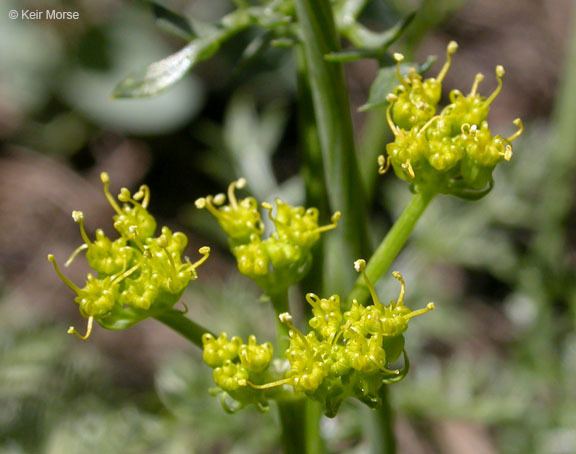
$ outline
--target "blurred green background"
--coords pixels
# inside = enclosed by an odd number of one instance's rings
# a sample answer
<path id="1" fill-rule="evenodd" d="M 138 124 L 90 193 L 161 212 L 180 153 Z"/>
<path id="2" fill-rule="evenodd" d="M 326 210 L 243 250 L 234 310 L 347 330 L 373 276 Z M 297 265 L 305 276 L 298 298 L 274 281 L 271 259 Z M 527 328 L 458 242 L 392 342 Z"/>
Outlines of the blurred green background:
<path id="1" fill-rule="evenodd" d="M 256 35 L 252 30 L 238 36 L 171 89 L 152 99 L 113 100 L 109 93 L 129 73 L 177 51 L 184 43 L 157 24 L 146 2 L 113 0 L 2 0 L 0 12 L 0 453 L 260 453 L 277 452 L 278 425 L 274 411 L 262 416 L 250 408 L 230 417 L 207 392 L 212 385 L 210 370 L 201 363 L 199 352 L 154 319 L 118 333 L 98 328 L 85 343 L 65 334 L 69 325 L 84 326 L 70 291 L 61 283 L 45 258 L 50 251 L 62 262 L 82 241 L 70 214 L 75 208 L 85 211 L 89 233 L 100 227 L 111 234 L 111 211 L 101 193 L 100 171 L 109 171 L 114 189 L 147 183 L 152 189 L 151 210 L 161 223 L 189 234 L 189 252 L 207 244 L 215 251 L 183 299 L 193 317 L 214 330 L 271 339 L 272 311 L 259 301 L 259 291 L 236 270 L 223 237 L 218 236 L 212 220 L 192 208 L 196 197 L 221 191 L 234 177 L 247 176 L 250 192 L 263 201 L 280 195 L 292 204 L 304 203 L 304 183 L 299 171 L 294 76 L 291 50 L 271 49 L 247 62 L 242 54 Z M 575 283 L 576 41 L 572 0 L 373 0 L 363 19 L 373 29 L 385 29 L 413 10 L 418 14 L 396 49 L 421 62 L 430 54 L 442 55 L 447 42 L 456 39 L 461 46 L 446 80 L 447 88 L 468 89 L 477 71 L 488 75 L 481 91 L 488 93 L 495 85 L 492 75 L 495 64 L 506 66 L 504 89 L 490 112 L 493 129 L 505 136 L 513 130 L 512 119 L 522 117 L 528 129 L 516 143 L 513 162 L 497 167 L 495 189 L 485 199 L 472 204 L 440 196 L 422 219 L 409 245 L 394 265 L 406 277 L 408 302 L 418 308 L 433 298 L 438 310 L 414 324 L 407 341 L 413 369 L 405 380 L 392 388 L 392 400 L 398 411 L 397 429 L 400 453 L 576 453 L 576 287 Z M 361 434 L 368 422 L 369 411 L 350 401 L 336 418 L 322 421 L 322 431 L 331 452 L 366 453 Z M 410 197 L 407 187 L 388 175 L 379 178 L 372 209 L 374 240 L 380 239 Z M 366 116 L 355 110 L 365 102 L 377 69 L 374 62 L 360 61 L 346 67 L 355 122 L 360 135 Z M 233 7 L 225 0 L 166 0 L 161 3 L 184 16 L 214 22 Z M 79 20 L 58 21 L 9 20 L 10 9 L 79 11 Z M 88 268 L 80 259 L 66 273 L 80 283 Z M 397 284 L 386 278 L 379 283 L 381 295 L 397 295 Z"/>

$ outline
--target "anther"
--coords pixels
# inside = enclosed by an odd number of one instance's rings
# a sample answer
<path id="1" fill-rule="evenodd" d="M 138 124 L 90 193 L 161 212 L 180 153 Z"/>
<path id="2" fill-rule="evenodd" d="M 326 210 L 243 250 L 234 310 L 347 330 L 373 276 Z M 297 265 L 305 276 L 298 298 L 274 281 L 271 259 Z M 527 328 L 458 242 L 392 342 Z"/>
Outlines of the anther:
<path id="1" fill-rule="evenodd" d="M 201 209 L 205 208 L 206 206 L 206 199 L 204 198 L 198 198 L 195 202 L 195 204 L 196 208 Z"/>
<path id="2" fill-rule="evenodd" d="M 218 193 L 220 194 L 216 194 L 213 198 L 213 203 L 218 206 L 219 206 L 225 203 L 226 199 L 226 196 L 222 193 Z"/>
<path id="3" fill-rule="evenodd" d="M 120 192 L 117 198 L 118 198 L 119 201 L 127 203 L 128 202 L 132 202 L 132 197 L 130 192 L 127 188 L 123 187 L 120 190 Z"/>
<path id="4" fill-rule="evenodd" d="M 363 259 L 359 259 L 354 262 L 354 268 L 356 271 L 357 272 L 361 272 L 365 270 L 366 265 L 366 261 Z"/>
<path id="5" fill-rule="evenodd" d="M 79 211 L 73 211 L 72 213 L 72 217 L 75 222 L 79 223 L 83 221 L 84 220 L 84 216 L 83 212 Z"/>
<path id="6" fill-rule="evenodd" d="M 508 162 L 510 161 L 513 155 L 513 150 L 511 145 L 506 145 L 505 148 L 504 152 L 501 152 L 500 155 L 503 156 L 504 160 Z"/>

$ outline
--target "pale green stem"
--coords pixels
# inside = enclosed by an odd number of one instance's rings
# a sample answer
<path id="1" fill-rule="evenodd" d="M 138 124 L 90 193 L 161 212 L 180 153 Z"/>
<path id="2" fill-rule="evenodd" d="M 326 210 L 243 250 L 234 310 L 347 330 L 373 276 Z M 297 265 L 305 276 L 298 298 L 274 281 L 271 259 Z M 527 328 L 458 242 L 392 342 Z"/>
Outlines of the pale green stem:
<path id="1" fill-rule="evenodd" d="M 395 223 L 370 259 L 367 264 L 366 273 L 371 282 L 377 282 L 387 271 L 402 249 L 420 217 L 424 212 L 428 205 L 435 195 L 434 193 L 415 193 L 411 200 L 399 218 Z M 355 285 L 348 297 L 349 305 L 355 299 L 364 304 L 370 295 L 370 293 L 361 275 L 357 280 Z"/>
<path id="2" fill-rule="evenodd" d="M 213 333 L 185 316 L 184 313 L 176 310 L 170 310 L 155 316 L 154 318 L 172 329 L 187 339 L 192 343 L 201 349 L 203 348 L 202 340 L 202 336 L 205 332 L 213 335 Z"/>

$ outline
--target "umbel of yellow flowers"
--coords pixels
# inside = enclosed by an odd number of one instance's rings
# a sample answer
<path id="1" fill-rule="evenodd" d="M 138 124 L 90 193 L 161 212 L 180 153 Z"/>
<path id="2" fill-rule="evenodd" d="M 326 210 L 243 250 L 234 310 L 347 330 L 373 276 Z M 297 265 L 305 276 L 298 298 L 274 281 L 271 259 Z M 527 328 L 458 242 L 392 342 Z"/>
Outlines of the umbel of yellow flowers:
<path id="1" fill-rule="evenodd" d="M 457 42 L 451 41 L 447 48 L 447 60 L 437 77 L 424 79 L 413 67 L 405 77 L 400 73 L 400 64 L 404 58 L 402 54 L 393 55 L 397 62 L 397 76 L 400 83 L 388 97 L 387 121 L 396 139 L 386 147 L 388 157 L 378 156 L 379 172 L 384 174 L 391 165 L 399 178 L 410 182 L 415 192 L 445 193 L 469 199 L 477 199 L 487 194 L 493 186 L 492 173 L 498 163 L 512 159 L 512 142 L 523 132 L 522 120 L 516 119 L 513 123 L 520 129 L 508 138 L 492 134 L 487 121 L 490 106 L 501 90 L 504 71 L 503 66 L 496 66 L 495 72 L 498 86 L 487 98 L 478 93 L 479 84 L 484 80 L 483 74 L 477 74 L 469 93 L 465 96 L 458 90 L 451 90 L 449 97 L 451 103 L 437 113 L 442 91 L 442 82 L 451 64 L 452 55 L 457 51 Z"/>
<path id="2" fill-rule="evenodd" d="M 248 345 L 243 344 L 241 339 L 236 337 L 229 340 L 224 332 L 217 339 L 210 335 L 204 337 L 204 360 L 214 371 L 214 380 L 218 387 L 214 392 L 219 394 L 225 410 L 234 411 L 252 403 L 262 410 L 267 408 L 269 398 L 282 399 L 282 388 L 288 386 L 322 403 L 327 416 L 334 417 L 345 398 L 354 397 L 372 408 L 378 408 L 382 403 L 381 394 L 383 386 L 399 381 L 405 376 L 409 368 L 408 358 L 405 351 L 403 334 L 412 318 L 434 309 L 434 304 L 429 302 L 425 309 L 412 310 L 404 304 L 405 285 L 401 274 L 394 271 L 393 276 L 401 282 L 401 289 L 398 298 L 385 305 L 380 302 L 372 284 L 365 274 L 366 261 L 356 260 L 355 269 L 363 274 L 372 296 L 372 304 L 364 307 L 355 300 L 348 311 L 343 312 L 338 294 L 326 299 L 312 293 L 306 294 L 306 300 L 312 307 L 313 316 L 309 321 L 310 331 L 305 335 L 293 325 L 291 315 L 287 313 L 280 314 L 280 320 L 289 326 L 290 345 L 285 354 L 290 367 L 280 379 L 268 381 L 279 373 L 268 366 L 272 364 L 272 349 L 270 344 L 257 345 L 255 338 L 251 337 Z M 390 368 L 390 364 L 404 355 L 404 367 L 400 370 Z"/>
<path id="3" fill-rule="evenodd" d="M 96 231 L 94 240 L 90 239 L 84 227 L 84 214 L 78 210 L 72 213 L 73 220 L 78 223 L 84 243 L 76 249 L 64 266 L 68 266 L 80 253 L 85 251 L 86 258 L 94 273 L 89 273 L 84 287 L 80 288 L 62 274 L 52 253 L 48 257 L 60 277 L 76 294 L 74 301 L 78 304 L 81 315 L 89 320 L 86 334 L 82 335 L 72 326 L 68 332 L 86 340 L 91 335 L 94 319 L 106 329 L 124 329 L 148 317 L 154 316 L 171 309 L 178 300 L 189 283 L 197 278 L 196 270 L 208 257 L 210 250 L 207 246 L 200 249 L 201 258 L 193 264 L 187 257 L 182 257 L 189 239 L 181 232 L 173 232 L 167 227 L 162 227 L 159 235 L 155 237 L 157 222 L 147 209 L 150 198 L 150 189 L 143 184 L 133 196 L 127 188 L 122 188 L 117 201 L 109 191 L 109 175 L 102 172 L 101 177 L 105 196 L 116 213 L 113 217 L 114 227 L 121 236 L 114 240 L 109 239 L 100 228 Z"/>
<path id="4" fill-rule="evenodd" d="M 267 238 L 263 239 L 264 227 L 259 210 L 258 203 L 254 198 L 248 197 L 240 200 L 236 198 L 235 190 L 243 188 L 246 184 L 246 180 L 242 178 L 229 184 L 227 194 L 228 204 L 224 194 L 210 195 L 196 200 L 196 208 L 207 209 L 216 219 L 229 238 L 230 249 L 236 258 L 239 271 L 244 275 L 252 279 L 269 295 L 280 294 L 290 286 L 300 281 L 308 271 L 312 260 L 311 249 L 320 238 L 321 233 L 334 229 L 341 215 L 338 211 L 331 218 L 332 223 L 325 226 L 318 226 L 319 211 L 315 208 L 294 207 L 276 198 L 276 216 L 272 216 L 273 206 L 268 203 L 262 203 L 262 207 L 269 212 L 269 218 L 275 226 L 275 231 Z"/>

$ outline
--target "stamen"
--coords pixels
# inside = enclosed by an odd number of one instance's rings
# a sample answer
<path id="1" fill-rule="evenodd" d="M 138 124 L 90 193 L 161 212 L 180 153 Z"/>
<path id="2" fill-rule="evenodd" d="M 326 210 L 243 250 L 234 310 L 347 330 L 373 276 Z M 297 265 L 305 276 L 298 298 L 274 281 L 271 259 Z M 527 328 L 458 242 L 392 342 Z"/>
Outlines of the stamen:
<path id="1" fill-rule="evenodd" d="M 386 118 L 390 128 L 395 136 L 398 135 L 398 128 L 394 123 L 391 116 L 391 111 L 393 103 L 399 98 L 396 95 L 390 94 L 386 98 L 389 103 L 389 104 L 386 111 Z"/>
<path id="2" fill-rule="evenodd" d="M 293 379 L 291 378 L 286 378 L 277 381 L 261 385 L 257 385 L 252 383 L 248 381 L 246 383 L 251 387 L 255 389 L 261 390 L 268 389 L 275 387 L 280 386 L 291 383 Z"/>
<path id="3" fill-rule="evenodd" d="M 359 259 L 354 262 L 354 267 L 357 272 L 361 272 L 363 276 L 365 283 L 369 290 L 373 300 L 374 305 L 378 310 L 382 310 L 382 305 L 379 301 L 378 297 L 376 293 L 373 285 L 370 281 L 365 271 L 366 265 L 366 261 L 363 259 Z"/>
<path id="4" fill-rule="evenodd" d="M 320 299 L 316 294 L 312 293 L 307 293 L 305 296 L 306 301 L 314 308 L 316 308 Z"/>
<path id="5" fill-rule="evenodd" d="M 500 155 L 503 156 L 504 160 L 508 162 L 510 161 L 513 155 L 513 150 L 511 145 L 506 145 L 505 148 L 504 152 L 500 152 Z"/>
<path id="6" fill-rule="evenodd" d="M 416 316 L 418 316 L 428 312 L 435 309 L 435 306 L 433 302 L 429 302 L 425 308 L 418 310 L 414 311 L 402 316 L 406 319 L 410 319 Z"/>
<path id="7" fill-rule="evenodd" d="M 72 217 L 76 223 L 78 223 L 80 227 L 80 232 L 83 239 L 86 245 L 89 246 L 92 244 L 85 230 L 84 223 L 84 216 L 83 212 L 79 211 L 73 211 L 72 213 Z"/>
<path id="8" fill-rule="evenodd" d="M 273 208 L 272 204 L 271 204 L 267 202 L 262 202 L 261 205 L 265 210 L 268 210 L 268 216 L 271 221 L 275 222 L 276 220 L 273 218 L 272 214 Z"/>
<path id="9" fill-rule="evenodd" d="M 103 188 L 105 196 L 114 210 L 118 214 L 122 214 L 121 210 L 120 208 L 111 194 L 110 195 L 109 189 L 110 181 L 109 176 L 106 172 L 102 172 L 100 176 L 100 178 L 104 186 Z"/>
<path id="10" fill-rule="evenodd" d="M 81 289 L 73 283 L 66 277 L 62 274 L 56 262 L 55 258 L 53 254 L 49 254 L 47 257 L 48 261 L 52 263 L 56 272 L 64 283 L 70 288 L 77 294 L 81 293 Z"/>
<path id="11" fill-rule="evenodd" d="M 373 355 L 370 355 L 369 358 L 381 371 L 394 375 L 398 375 L 400 374 L 400 370 L 391 370 L 386 368 L 379 363 Z"/>
<path id="12" fill-rule="evenodd" d="M 497 65 L 495 71 L 498 84 L 497 88 L 494 91 L 486 100 L 485 103 L 489 104 L 493 102 L 493 100 L 497 97 L 501 90 L 503 85 L 503 81 L 502 80 L 504 76 L 505 72 L 503 66 L 499 65 Z"/>
<path id="13" fill-rule="evenodd" d="M 129 276 L 142 266 L 143 262 L 148 258 L 149 258 L 145 253 L 138 262 L 133 267 L 128 270 L 119 273 L 111 277 L 111 285 L 116 285 Z"/>
<path id="14" fill-rule="evenodd" d="M 461 133 L 466 136 L 468 136 L 475 137 L 478 129 L 476 125 L 471 125 L 468 123 L 463 123 L 461 127 Z"/>
<path id="15" fill-rule="evenodd" d="M 93 323 L 94 317 L 90 316 L 88 319 L 86 335 L 82 335 L 72 326 L 68 329 L 67 333 L 70 334 L 74 334 L 79 338 L 83 340 L 87 340 L 91 334 L 91 333 L 93 329 Z"/>
<path id="16" fill-rule="evenodd" d="M 145 209 L 147 208 L 150 200 L 150 190 L 148 186 L 146 185 L 141 185 L 138 191 L 138 192 L 133 195 L 134 200 L 138 201 L 142 198 L 141 206 Z"/>
<path id="17" fill-rule="evenodd" d="M 402 305 L 404 304 L 405 286 L 405 282 L 402 276 L 399 271 L 394 271 L 392 274 L 394 278 L 396 278 L 401 284 L 401 288 L 399 296 L 397 301 L 397 305 Z"/>
<path id="18" fill-rule="evenodd" d="M 223 205 L 224 204 L 226 200 L 226 196 L 224 194 L 220 193 L 219 193 L 214 196 L 213 201 L 214 205 L 219 206 Z"/>
<path id="19" fill-rule="evenodd" d="M 278 316 L 281 323 L 286 324 L 290 329 L 292 331 L 301 338 L 308 352 L 312 352 L 310 345 L 307 340 L 305 335 L 292 324 L 292 317 L 290 313 L 284 312 Z"/>
<path id="20" fill-rule="evenodd" d="M 403 85 L 407 85 L 405 78 L 403 78 L 400 72 L 400 64 L 404 59 L 404 55 L 400 53 L 394 53 L 393 56 L 394 60 L 397 62 L 396 67 L 396 74 L 398 79 Z"/>
<path id="21" fill-rule="evenodd" d="M 228 198 L 230 202 L 231 207 L 235 210 L 238 209 L 238 205 L 237 200 L 235 194 L 235 190 L 236 188 L 241 189 L 246 185 L 246 181 L 244 178 L 240 178 L 240 179 L 231 183 L 228 188 Z"/>
<path id="22" fill-rule="evenodd" d="M 378 156 L 378 165 L 379 163 L 378 173 L 381 175 L 386 173 L 389 169 L 391 164 L 391 160 L 390 156 L 384 157 L 383 155 L 379 155 L 381 156 Z"/>
<path id="23" fill-rule="evenodd" d="M 475 96 L 477 93 L 478 88 L 479 84 L 480 83 L 485 79 L 484 75 L 480 73 L 479 73 L 477 74 L 476 74 L 469 96 Z"/>
<path id="24" fill-rule="evenodd" d="M 506 139 L 506 140 L 510 142 L 516 139 L 522 134 L 524 130 L 524 126 L 522 120 L 518 118 L 513 121 L 513 124 L 519 128 L 519 130 L 511 136 Z"/>
<path id="25" fill-rule="evenodd" d="M 403 170 L 407 173 L 410 178 L 413 179 L 415 178 L 415 174 L 409 159 L 401 166 Z"/>
<path id="26" fill-rule="evenodd" d="M 447 47 L 446 57 L 446 61 L 441 70 L 436 78 L 437 82 L 441 83 L 446 75 L 450 67 L 452 59 L 452 54 L 454 54 L 458 48 L 458 44 L 454 41 L 451 41 Z"/>
<path id="27" fill-rule="evenodd" d="M 440 117 L 441 116 L 437 115 L 433 117 L 418 131 L 417 136 L 419 136 L 435 121 L 439 119 Z"/>
<path id="28" fill-rule="evenodd" d="M 194 270 L 204 263 L 208 258 L 210 254 L 210 247 L 204 246 L 206 247 L 201 247 L 198 252 L 204 256 L 197 261 L 190 265 L 193 270 Z"/>
<path id="29" fill-rule="evenodd" d="M 196 206 L 199 208 L 205 208 L 213 215 L 218 219 L 222 216 L 221 215 L 217 208 L 213 205 L 212 201 L 214 200 L 213 196 L 209 195 L 202 199 L 198 199 L 196 202 Z"/>
<path id="30" fill-rule="evenodd" d="M 119 201 L 124 202 L 122 203 L 127 203 L 129 202 L 133 204 L 137 204 L 136 203 L 132 198 L 132 196 L 128 188 L 124 187 L 120 188 L 120 192 L 117 197 Z"/>
<path id="31" fill-rule="evenodd" d="M 338 225 L 338 221 L 341 217 L 341 213 L 342 212 L 338 211 L 332 215 L 331 219 L 332 223 L 312 230 L 312 233 L 320 233 L 335 229 Z"/>
<path id="32" fill-rule="evenodd" d="M 88 249 L 88 245 L 87 244 L 83 244 L 76 249 L 65 263 L 64 266 L 67 267 L 70 265 L 81 251 Z"/>

